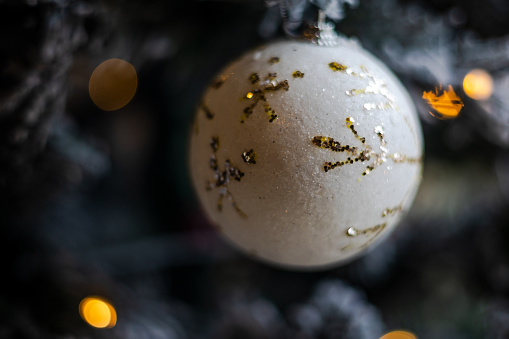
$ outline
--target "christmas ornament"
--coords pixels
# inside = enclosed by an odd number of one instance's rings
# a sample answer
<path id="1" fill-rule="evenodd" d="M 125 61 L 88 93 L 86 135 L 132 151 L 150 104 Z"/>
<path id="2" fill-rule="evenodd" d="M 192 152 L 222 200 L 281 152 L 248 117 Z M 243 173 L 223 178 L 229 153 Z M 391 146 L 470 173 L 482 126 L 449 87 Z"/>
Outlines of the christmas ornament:
<path id="1" fill-rule="evenodd" d="M 421 177 L 422 155 L 422 135 L 414 106 L 406 91 L 393 74 L 377 59 L 350 39 L 334 37 L 324 30 L 321 35 L 311 34 L 312 42 L 282 41 L 268 44 L 246 54 L 223 70 L 206 91 L 197 113 L 190 142 L 190 170 L 197 194 L 208 216 L 227 238 L 243 250 L 263 260 L 281 265 L 305 268 L 341 263 L 353 258 L 387 237 L 411 205 Z"/>

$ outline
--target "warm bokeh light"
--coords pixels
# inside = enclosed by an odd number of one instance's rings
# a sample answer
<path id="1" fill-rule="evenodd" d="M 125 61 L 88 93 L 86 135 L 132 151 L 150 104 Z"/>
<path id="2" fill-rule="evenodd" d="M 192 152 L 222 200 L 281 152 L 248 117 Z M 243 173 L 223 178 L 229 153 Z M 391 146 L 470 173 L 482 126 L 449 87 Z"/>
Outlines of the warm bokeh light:
<path id="1" fill-rule="evenodd" d="M 116 325 L 117 317 L 116 312 L 112 305 L 104 299 L 97 297 L 88 297 L 83 299 L 80 303 L 79 308 L 79 312 L 82 318 L 90 325 L 97 328 L 111 328 Z"/>
<path id="2" fill-rule="evenodd" d="M 451 85 L 448 85 L 448 90 L 444 90 L 441 88 L 437 88 L 434 93 L 433 91 L 423 93 L 423 97 L 426 101 L 437 113 L 430 112 L 430 114 L 438 118 L 443 119 L 449 119 L 456 118 L 464 105 L 461 100 L 456 94 L 453 89 Z"/>
<path id="3" fill-rule="evenodd" d="M 249 92 L 250 93 L 247 93 L 246 97 L 249 99 L 253 97 L 253 93 Z"/>
<path id="4" fill-rule="evenodd" d="M 137 76 L 135 68 L 129 63 L 120 59 L 110 59 L 101 63 L 93 72 L 90 78 L 89 85 L 89 93 L 92 100 L 98 107 L 106 111 L 111 111 L 119 109 L 126 105 L 134 97 L 137 87 Z"/>
<path id="5" fill-rule="evenodd" d="M 485 100 L 491 97 L 493 90 L 493 82 L 492 78 L 489 73 L 481 69 L 474 69 L 467 74 L 464 78 L 463 82 L 463 86 L 465 93 L 471 98 L 477 100 Z"/>
<path id="6" fill-rule="evenodd" d="M 403 331 L 394 331 L 389 333 L 388 333 L 381 337 L 380 339 L 417 339 L 417 337 L 413 334 L 409 332 Z"/>

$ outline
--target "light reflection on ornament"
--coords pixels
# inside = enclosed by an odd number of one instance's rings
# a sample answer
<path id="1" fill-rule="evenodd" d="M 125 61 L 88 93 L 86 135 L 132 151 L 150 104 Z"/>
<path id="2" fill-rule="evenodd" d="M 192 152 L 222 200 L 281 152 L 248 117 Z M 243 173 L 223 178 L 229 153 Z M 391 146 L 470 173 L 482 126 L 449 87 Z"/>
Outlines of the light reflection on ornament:
<path id="1" fill-rule="evenodd" d="M 464 78 L 463 82 L 463 86 L 465 93 L 471 98 L 477 100 L 486 100 L 490 98 L 493 92 L 493 82 L 492 78 L 489 73 L 481 69 L 474 69 L 467 74 Z"/>
<path id="2" fill-rule="evenodd" d="M 116 312 L 113 306 L 108 302 L 102 298 L 98 297 L 91 296 L 85 298 L 80 302 L 79 307 L 79 312 L 82 319 L 86 321 L 90 325 L 97 328 L 111 328 L 116 325 L 117 317 Z"/>
<path id="3" fill-rule="evenodd" d="M 134 96 L 137 88 L 137 76 L 135 68 L 129 62 L 119 59 L 110 59 L 101 63 L 93 72 L 89 81 L 89 93 L 92 100 L 100 109 L 107 111 L 117 110 L 129 103 Z"/>
<path id="4" fill-rule="evenodd" d="M 409 332 L 403 331 L 394 331 L 389 333 L 388 333 L 381 337 L 380 339 L 417 339 L 417 337 L 413 334 Z"/>
<path id="5" fill-rule="evenodd" d="M 464 105 L 461 100 L 454 91 L 451 85 L 449 85 L 448 90 L 444 90 L 440 87 L 435 89 L 435 91 L 424 92 L 422 98 L 437 112 L 435 113 L 430 111 L 429 113 L 433 116 L 440 119 L 452 119 L 457 117 Z"/>

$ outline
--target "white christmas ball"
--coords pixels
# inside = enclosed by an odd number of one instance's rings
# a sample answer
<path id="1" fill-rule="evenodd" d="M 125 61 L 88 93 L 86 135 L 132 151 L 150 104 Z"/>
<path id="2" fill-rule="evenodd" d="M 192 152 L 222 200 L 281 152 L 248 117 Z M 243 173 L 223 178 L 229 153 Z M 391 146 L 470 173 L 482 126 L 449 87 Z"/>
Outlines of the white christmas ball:
<path id="1" fill-rule="evenodd" d="M 353 42 L 347 40 L 334 47 L 323 47 L 304 42 L 287 41 L 269 44 L 246 54 L 223 70 L 206 91 L 195 119 L 190 145 L 190 167 L 192 179 L 200 201 L 211 220 L 232 242 L 247 252 L 266 261 L 286 266 L 308 268 L 345 262 L 378 243 L 391 232 L 413 201 L 421 176 L 423 145 L 421 130 L 415 108 L 408 94 L 396 77 L 376 58 Z"/>

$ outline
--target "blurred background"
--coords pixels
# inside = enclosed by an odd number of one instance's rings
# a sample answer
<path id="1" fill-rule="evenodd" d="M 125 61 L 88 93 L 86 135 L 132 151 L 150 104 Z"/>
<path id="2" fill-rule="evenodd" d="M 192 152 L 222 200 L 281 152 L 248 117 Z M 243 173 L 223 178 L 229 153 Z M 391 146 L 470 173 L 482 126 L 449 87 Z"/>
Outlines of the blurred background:
<path id="1" fill-rule="evenodd" d="M 0 338 L 327 338 L 342 339 L 405 338 L 438 339 L 509 338 L 509 20 L 509 2 L 502 0 L 310 0 L 250 1 L 1 0 L 0 9 Z M 251 48 L 291 32 L 321 8 L 338 21 L 335 28 L 347 37 L 354 37 L 392 69 L 410 91 L 420 114 L 426 147 L 423 180 L 412 210 L 391 237 L 376 249 L 346 266 L 311 273 L 284 270 L 264 265 L 232 249 L 210 226 L 197 203 L 188 177 L 186 151 L 191 121 L 205 88 L 222 67 Z M 91 75 L 99 64 L 114 58 L 125 60 L 125 98 L 111 107 L 105 107 L 100 98 L 91 97 L 92 89 L 102 84 Z"/>

